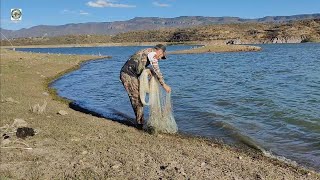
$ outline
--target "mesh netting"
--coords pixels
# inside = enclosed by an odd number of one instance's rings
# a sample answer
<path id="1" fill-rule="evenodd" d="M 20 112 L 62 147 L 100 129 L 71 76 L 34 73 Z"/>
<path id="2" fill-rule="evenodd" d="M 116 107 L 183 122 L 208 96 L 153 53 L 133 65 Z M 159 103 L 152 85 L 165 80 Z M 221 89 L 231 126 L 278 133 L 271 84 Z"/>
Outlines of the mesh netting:
<path id="1" fill-rule="evenodd" d="M 144 125 L 144 129 L 148 130 L 152 130 L 157 132 L 172 133 L 176 133 L 178 129 L 173 114 L 171 100 L 171 93 L 162 93 L 160 88 L 160 84 L 158 80 L 153 75 L 149 80 L 148 75 L 152 73 L 147 69 L 142 72 L 140 79 L 140 96 L 141 100 L 144 105 L 149 105 L 149 118 Z M 149 95 L 149 102 L 146 102 L 147 92 Z"/>

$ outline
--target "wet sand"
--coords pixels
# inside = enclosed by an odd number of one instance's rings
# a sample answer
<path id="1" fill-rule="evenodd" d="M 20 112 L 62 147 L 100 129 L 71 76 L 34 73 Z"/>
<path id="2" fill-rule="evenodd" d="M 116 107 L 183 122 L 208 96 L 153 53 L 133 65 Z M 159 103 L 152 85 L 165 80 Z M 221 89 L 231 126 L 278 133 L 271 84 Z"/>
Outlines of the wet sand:
<path id="1" fill-rule="evenodd" d="M 290 165 L 264 156 L 258 152 L 249 152 L 212 141 L 201 138 L 164 134 L 152 135 L 132 127 L 76 111 L 69 107 L 70 101 L 61 100 L 56 96 L 54 91 L 48 89 L 48 84 L 65 73 L 78 68 L 81 62 L 101 58 L 97 56 L 40 54 L 34 53 L 12 51 L 1 49 L 1 149 L 0 179 L 27 179 L 119 179 L 244 179 L 320 179 L 320 175 L 313 171 Z M 16 118 L 25 121 L 24 126 L 36 129 L 36 135 L 18 140 L 14 132 L 16 125 L 11 126 Z M 44 112 L 34 113 L 29 110 L 38 103 L 41 107 L 45 101 L 47 104 Z M 4 132 L 10 137 L 4 140 Z"/>

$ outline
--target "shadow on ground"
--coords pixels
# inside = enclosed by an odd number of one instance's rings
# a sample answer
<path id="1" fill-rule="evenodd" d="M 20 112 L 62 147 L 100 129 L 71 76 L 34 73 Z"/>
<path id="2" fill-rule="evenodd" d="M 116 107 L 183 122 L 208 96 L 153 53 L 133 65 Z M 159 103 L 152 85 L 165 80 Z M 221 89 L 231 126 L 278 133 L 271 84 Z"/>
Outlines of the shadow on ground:
<path id="1" fill-rule="evenodd" d="M 115 118 L 107 117 L 101 114 L 84 108 L 73 102 L 71 102 L 70 104 L 69 102 L 69 107 L 74 110 L 87 114 L 89 114 L 93 116 L 101 118 L 105 118 L 109 120 L 110 120 L 126 125 L 130 127 L 136 127 L 135 122 L 134 124 L 134 119 L 125 114 L 121 112 L 116 110 L 117 109 L 112 109 L 112 112 L 113 110 L 115 116 L 121 117 L 122 119 L 118 118 L 120 119 Z"/>

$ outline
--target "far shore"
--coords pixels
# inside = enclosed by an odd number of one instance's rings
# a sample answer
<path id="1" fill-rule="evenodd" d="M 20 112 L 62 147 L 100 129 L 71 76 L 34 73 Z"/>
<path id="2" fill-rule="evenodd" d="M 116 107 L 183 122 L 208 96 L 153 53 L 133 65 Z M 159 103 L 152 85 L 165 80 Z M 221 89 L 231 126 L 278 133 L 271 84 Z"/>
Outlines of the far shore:
<path id="1" fill-rule="evenodd" d="M 12 49 L 12 48 L 16 49 L 21 48 L 53 48 L 74 47 L 110 47 L 115 46 L 113 47 L 120 46 L 153 46 L 157 44 L 164 44 L 168 46 L 173 45 L 187 45 L 202 46 L 196 48 L 184 50 L 176 51 L 169 51 L 166 53 L 171 54 L 188 54 L 218 52 L 232 52 L 253 51 L 260 51 L 261 47 L 249 45 L 226 45 L 221 42 L 200 42 L 195 41 L 195 42 L 174 43 L 162 42 L 144 42 L 136 43 L 138 42 L 132 43 L 105 43 L 83 44 L 72 44 L 50 45 L 38 45 L 16 46 L 1 46 L 1 48 Z"/>
<path id="2" fill-rule="evenodd" d="M 12 46 L 1 46 L 1 48 L 53 48 L 70 47 L 99 47 L 118 46 L 153 46 L 157 44 L 173 45 L 180 44 L 182 43 L 177 43 L 159 42 L 128 42 L 126 43 L 100 43 L 82 44 L 64 44 L 46 45 L 30 45 Z M 195 45 L 202 44 L 198 42 L 186 42 L 188 43 L 183 43 L 183 45 L 188 44 Z"/>
<path id="3" fill-rule="evenodd" d="M 207 45 L 200 47 L 191 49 L 183 50 L 178 51 L 168 52 L 168 54 L 195 54 L 204 53 L 223 52 L 234 52 L 253 51 L 260 51 L 261 49 L 262 48 L 257 46 L 241 45 Z"/>
<path id="4" fill-rule="evenodd" d="M 1 118 L 0 127 L 1 137 L 6 134 L 8 138 L 1 138 L 1 151 L 0 179 L 222 179 L 270 179 L 274 180 L 295 179 L 320 180 L 320 174 L 312 170 L 299 166 L 293 165 L 265 156 L 260 152 L 253 151 L 251 152 L 207 139 L 196 137 L 188 137 L 178 134 L 174 135 L 164 134 L 152 135 L 132 127 L 117 122 L 76 111 L 70 107 L 70 102 L 57 98 L 55 91 L 48 87 L 50 83 L 68 72 L 80 67 L 81 63 L 91 60 L 101 59 L 101 56 L 47 54 L 16 51 L 1 48 Z M 15 132 L 17 126 L 26 126 L 36 129 L 36 135 L 24 139 L 17 139 Z M 44 112 L 37 109 L 37 104 L 42 107 L 46 104 Z"/>

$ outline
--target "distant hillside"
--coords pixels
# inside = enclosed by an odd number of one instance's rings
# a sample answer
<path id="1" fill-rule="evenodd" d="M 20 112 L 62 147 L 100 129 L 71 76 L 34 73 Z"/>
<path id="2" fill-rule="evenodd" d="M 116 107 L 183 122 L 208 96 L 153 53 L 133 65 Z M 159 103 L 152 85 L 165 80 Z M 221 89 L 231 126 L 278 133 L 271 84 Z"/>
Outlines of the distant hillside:
<path id="1" fill-rule="evenodd" d="M 178 28 L 174 30 L 163 30 L 141 31 L 127 32 L 118 34 L 112 37 L 112 42 L 146 42 L 150 41 L 175 42 L 186 42 L 199 41 L 203 42 L 208 41 L 215 42 L 221 44 L 250 44 L 273 43 L 290 43 L 313 42 L 320 42 L 320 17 L 319 19 L 295 21 L 292 21 L 284 23 L 243 23 L 233 24 L 211 25 L 201 26 L 189 28 Z"/>
<path id="2" fill-rule="evenodd" d="M 120 43 L 143 42 L 157 42 L 180 43 L 196 42 L 205 43 L 207 42 L 219 44 L 240 44 L 275 43 L 290 43 L 313 42 L 320 42 L 320 17 L 319 19 L 292 21 L 284 23 L 247 23 L 210 25 L 206 25 L 188 28 L 172 28 L 157 30 L 144 30 L 121 33 L 114 35 L 68 35 L 56 37 L 19 38 L 10 41 L 15 46 L 20 45 L 51 45 L 74 44 L 86 44 L 109 43 Z M 4 46 L 10 45 L 8 41 L 4 40 L 0 44 Z"/>
<path id="3" fill-rule="evenodd" d="M 137 17 L 133 19 L 125 21 L 105 22 L 93 22 L 74 24 L 70 24 L 55 26 L 44 25 L 36 26 L 26 29 L 14 30 L 16 31 L 10 30 L 0 29 L 3 34 L 8 38 L 29 37 L 49 37 L 69 35 L 112 35 L 125 32 L 141 30 L 157 30 L 167 28 L 182 28 L 198 26 L 217 24 L 244 23 L 267 23 L 265 22 L 279 23 L 297 20 L 302 20 L 320 18 L 320 13 L 315 14 L 311 14 L 288 16 L 269 16 L 261 18 L 255 19 L 244 19 L 237 17 L 213 17 L 191 16 L 184 16 L 173 18 L 144 17 Z M 3 39 L 3 36 L 0 37 Z"/>

